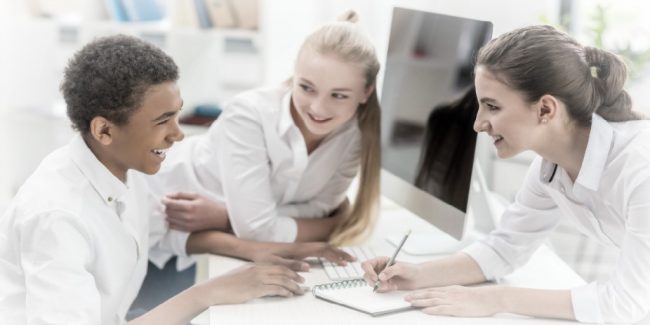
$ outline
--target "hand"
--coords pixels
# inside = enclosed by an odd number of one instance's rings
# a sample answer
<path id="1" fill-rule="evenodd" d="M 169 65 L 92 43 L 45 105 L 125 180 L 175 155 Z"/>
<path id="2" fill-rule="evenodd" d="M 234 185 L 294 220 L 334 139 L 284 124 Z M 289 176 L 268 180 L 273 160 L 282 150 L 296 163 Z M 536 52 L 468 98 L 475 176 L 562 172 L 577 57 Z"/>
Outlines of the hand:
<path id="1" fill-rule="evenodd" d="M 167 215 L 167 219 L 172 229 L 189 232 L 212 229 L 227 231 L 230 226 L 227 211 L 224 205 L 199 194 L 178 192 L 167 195 L 162 201 L 165 206 L 165 211 Z"/>
<path id="2" fill-rule="evenodd" d="M 423 312 L 428 314 L 437 315 L 472 317 L 490 316 L 501 311 L 501 307 L 497 303 L 502 300 L 498 298 L 498 287 L 466 287 L 465 286 L 452 286 L 424 289 L 409 294 L 404 298 L 415 307 L 421 307 Z"/>
<path id="3" fill-rule="evenodd" d="M 361 264 L 364 271 L 364 278 L 368 284 L 374 287 L 377 280 L 381 281 L 380 282 L 377 292 L 385 292 L 397 290 L 412 290 L 418 288 L 418 280 L 421 279 L 422 274 L 420 265 L 416 264 L 401 262 L 397 262 L 384 270 L 385 266 L 391 258 L 383 256 L 366 261 Z"/>
<path id="4" fill-rule="evenodd" d="M 260 245 L 256 250 L 252 257 L 252 261 L 259 262 L 283 265 L 297 271 L 309 271 L 309 264 L 301 260 L 310 257 L 321 257 L 331 262 L 341 265 L 345 265 L 349 262 L 355 261 L 356 258 L 341 250 L 326 243 L 318 242 L 310 242 L 306 243 L 291 243 L 287 244 L 277 243 L 257 243 Z"/>
<path id="5" fill-rule="evenodd" d="M 204 294 L 206 294 L 208 299 L 209 305 L 222 304 L 233 304 L 242 303 L 257 298 L 267 296 L 277 296 L 290 297 L 296 295 L 302 295 L 305 291 L 297 284 L 305 282 L 303 278 L 293 271 L 283 266 L 273 265 L 247 265 L 247 266 L 200 284 L 205 289 Z"/>
<path id="6" fill-rule="evenodd" d="M 346 252 L 327 243 L 319 242 L 308 242 L 304 243 L 291 243 L 286 249 L 277 251 L 276 254 L 283 257 L 302 260 L 308 257 L 317 257 L 324 258 L 329 261 L 343 266 L 350 262 L 356 261 L 356 258 Z"/>

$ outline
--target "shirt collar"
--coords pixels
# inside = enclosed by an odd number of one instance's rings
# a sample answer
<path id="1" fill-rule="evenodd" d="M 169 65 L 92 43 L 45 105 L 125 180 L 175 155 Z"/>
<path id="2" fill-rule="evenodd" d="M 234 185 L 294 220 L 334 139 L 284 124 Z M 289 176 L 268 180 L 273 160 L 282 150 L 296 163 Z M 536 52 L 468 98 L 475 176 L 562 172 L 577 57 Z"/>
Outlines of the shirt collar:
<path id="1" fill-rule="evenodd" d="M 593 114 L 587 147 L 585 153 L 579 173 L 575 183 L 594 191 L 598 190 L 599 184 L 603 174 L 613 139 L 613 128 L 603 118 L 596 114 Z"/>
<path id="2" fill-rule="evenodd" d="M 280 117 L 278 123 L 278 135 L 283 136 L 292 126 L 296 126 L 291 115 L 291 111 L 290 107 L 291 101 L 291 91 L 287 91 L 282 98 L 281 103 L 281 108 Z"/>
<path id="3" fill-rule="evenodd" d="M 593 191 L 597 191 L 603 174 L 608 155 L 613 139 L 613 128 L 603 118 L 596 114 L 593 114 L 587 147 L 585 153 L 578 176 L 575 183 Z M 543 159 L 540 170 L 540 178 L 542 182 L 549 183 L 558 177 L 559 170 L 557 164 L 551 162 Z"/>
<path id="4" fill-rule="evenodd" d="M 127 185 L 114 176 L 103 163 L 100 162 L 84 141 L 81 135 L 76 135 L 71 142 L 70 147 L 72 159 L 91 184 L 100 195 L 105 203 L 111 204 L 125 194 L 128 189 Z"/>

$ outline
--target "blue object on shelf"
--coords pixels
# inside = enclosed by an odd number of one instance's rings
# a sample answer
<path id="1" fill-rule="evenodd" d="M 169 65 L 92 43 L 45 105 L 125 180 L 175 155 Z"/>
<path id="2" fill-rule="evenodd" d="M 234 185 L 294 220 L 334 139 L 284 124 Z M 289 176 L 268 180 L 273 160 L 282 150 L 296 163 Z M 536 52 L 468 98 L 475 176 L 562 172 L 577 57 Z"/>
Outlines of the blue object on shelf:
<path id="1" fill-rule="evenodd" d="M 122 0 L 124 9 L 125 9 L 129 19 L 129 21 L 154 21 L 163 19 L 163 14 L 162 9 L 157 0 Z"/>
<path id="2" fill-rule="evenodd" d="M 216 118 L 221 114 L 222 110 L 218 105 L 214 104 L 201 104 L 196 106 L 195 107 L 193 113 L 194 116 L 199 116 L 212 117 Z"/>

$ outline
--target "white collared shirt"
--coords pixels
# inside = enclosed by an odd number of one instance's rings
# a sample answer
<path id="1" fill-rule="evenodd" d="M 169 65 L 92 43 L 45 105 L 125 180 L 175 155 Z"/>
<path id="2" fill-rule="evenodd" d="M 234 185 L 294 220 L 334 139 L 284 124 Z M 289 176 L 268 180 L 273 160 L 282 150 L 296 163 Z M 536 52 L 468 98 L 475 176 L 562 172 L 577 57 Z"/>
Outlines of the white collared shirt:
<path id="1" fill-rule="evenodd" d="M 149 231 L 149 211 L 147 186 L 139 173 L 129 172 L 126 184 L 117 179 L 92 153 L 78 134 L 70 143 L 47 156 L 21 188 L 0 221 L 0 321 L 5 324 L 121 324 L 140 288 L 146 272 L 149 244 L 158 241 L 164 234 L 151 239 Z"/>
<path id="2" fill-rule="evenodd" d="M 361 149 L 360 144 L 360 134 L 356 117 L 335 130 L 322 141 L 318 148 L 308 155 L 303 136 L 294 122 L 290 112 L 291 92 L 285 87 L 255 89 L 236 96 L 225 108 L 223 113 L 206 134 L 188 138 L 171 149 L 161 170 L 150 184 L 159 196 L 177 191 L 189 191 L 202 193 L 219 202 L 225 202 L 233 229 L 238 237 L 263 241 L 290 242 L 296 240 L 297 226 L 293 217 L 313 218 L 326 216 L 344 200 L 347 190 L 359 167 Z"/>
<path id="3" fill-rule="evenodd" d="M 562 168 L 539 157 L 532 163 L 522 188 L 517 194 L 515 202 L 508 207 L 502 218 L 500 226 L 485 239 L 469 247 L 464 251 L 475 259 L 488 279 L 498 279 L 525 263 L 560 221 L 567 220 L 585 235 L 597 239 L 603 244 L 618 249 L 620 253 L 616 269 L 607 281 L 600 283 L 594 282 L 571 290 L 573 308 L 576 319 L 582 322 L 637 322 L 645 316 L 650 308 L 650 121 L 638 121 L 610 123 L 594 113 L 587 147 L 579 174 L 574 184 Z"/>

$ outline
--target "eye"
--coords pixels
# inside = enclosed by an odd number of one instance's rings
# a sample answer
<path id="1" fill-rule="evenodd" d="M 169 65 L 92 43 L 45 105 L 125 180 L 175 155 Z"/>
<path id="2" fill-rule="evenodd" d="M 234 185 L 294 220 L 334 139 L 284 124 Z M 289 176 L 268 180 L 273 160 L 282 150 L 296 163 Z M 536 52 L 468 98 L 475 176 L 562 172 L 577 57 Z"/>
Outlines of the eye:
<path id="1" fill-rule="evenodd" d="M 484 104 L 486 105 L 489 111 L 496 111 L 500 108 L 498 106 L 488 103 Z"/>
<path id="2" fill-rule="evenodd" d="M 168 122 L 170 119 L 165 119 L 167 120 L 163 120 L 161 121 L 156 123 L 156 125 L 162 125 Z"/>
<path id="3" fill-rule="evenodd" d="M 310 93 L 314 91 L 314 89 L 308 85 L 304 84 L 299 84 L 300 88 L 302 88 L 302 90 L 308 93 Z"/>
<path id="4" fill-rule="evenodd" d="M 338 93 L 332 93 L 332 95 L 331 96 L 336 99 L 348 99 L 349 97 L 349 96 L 344 94 Z"/>

